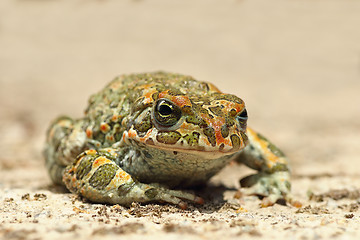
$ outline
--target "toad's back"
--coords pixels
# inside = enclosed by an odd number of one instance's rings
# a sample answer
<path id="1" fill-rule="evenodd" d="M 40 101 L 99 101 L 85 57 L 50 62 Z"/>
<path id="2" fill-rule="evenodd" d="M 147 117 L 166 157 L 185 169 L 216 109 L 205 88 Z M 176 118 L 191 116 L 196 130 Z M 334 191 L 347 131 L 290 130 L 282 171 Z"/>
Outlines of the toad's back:
<path id="1" fill-rule="evenodd" d="M 103 90 L 98 93 L 91 96 L 89 100 L 89 105 L 86 111 L 85 120 L 88 126 L 87 130 L 88 136 L 96 140 L 101 140 L 96 144 L 103 146 L 109 146 L 112 142 L 121 140 L 122 134 L 124 130 L 128 130 L 134 122 L 140 111 L 152 106 L 159 96 L 165 94 L 184 102 L 182 103 L 182 108 L 190 108 L 190 105 L 196 104 L 196 108 L 190 109 L 195 115 L 208 110 L 200 107 L 204 104 L 209 103 L 209 97 L 214 94 L 219 95 L 220 91 L 212 84 L 198 81 L 189 76 L 177 74 L 161 72 L 155 73 L 151 73 L 127 75 L 121 75 L 108 84 Z M 117 130 L 115 136 L 114 141 L 109 141 L 110 137 L 102 136 L 111 129 L 115 124 Z M 141 128 L 138 124 L 145 124 L 138 121 L 136 128 L 138 134 L 143 135 L 153 126 L 147 126 L 147 128 Z"/>

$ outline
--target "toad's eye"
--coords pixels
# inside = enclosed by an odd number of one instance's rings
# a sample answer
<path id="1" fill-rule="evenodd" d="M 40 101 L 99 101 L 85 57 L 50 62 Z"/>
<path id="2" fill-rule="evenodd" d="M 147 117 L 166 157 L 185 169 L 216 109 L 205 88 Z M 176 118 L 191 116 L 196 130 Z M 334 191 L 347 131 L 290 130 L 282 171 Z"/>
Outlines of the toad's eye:
<path id="1" fill-rule="evenodd" d="M 245 122 L 248 118 L 247 110 L 245 108 L 238 116 L 237 118 L 240 120 L 245 120 Z"/>
<path id="2" fill-rule="evenodd" d="M 240 128 L 244 130 L 246 129 L 248 117 L 247 111 L 245 108 L 240 114 L 236 116 L 236 118 L 240 125 Z"/>
<path id="3" fill-rule="evenodd" d="M 175 125 L 179 120 L 181 117 L 181 112 L 180 108 L 170 101 L 166 99 L 159 99 L 156 104 L 154 110 L 154 116 L 157 123 L 161 125 L 166 127 Z"/>

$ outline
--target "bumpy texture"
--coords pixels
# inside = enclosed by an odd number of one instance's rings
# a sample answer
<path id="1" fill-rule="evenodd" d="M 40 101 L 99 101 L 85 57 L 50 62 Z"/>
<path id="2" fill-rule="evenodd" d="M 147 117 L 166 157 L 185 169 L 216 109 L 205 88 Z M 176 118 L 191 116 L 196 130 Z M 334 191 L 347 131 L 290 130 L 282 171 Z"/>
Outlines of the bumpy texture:
<path id="1" fill-rule="evenodd" d="M 286 158 L 282 152 L 264 137 L 247 127 L 247 113 L 244 102 L 236 96 L 222 93 L 212 84 L 196 80 L 189 76 L 162 72 L 118 76 L 101 91 L 91 97 L 84 118 L 76 120 L 66 117 L 61 117 L 55 120 L 48 130 L 45 152 L 46 164 L 52 179 L 55 183 L 64 184 L 69 190 L 95 202 L 117 203 L 127 205 L 134 201 L 142 202 L 161 201 L 172 203 L 185 207 L 184 199 L 199 203 L 204 201 L 193 194 L 178 190 L 169 190 L 175 187 L 179 188 L 203 184 L 233 159 L 259 171 L 259 173 L 242 179 L 241 185 L 248 188 L 245 192 L 265 196 L 264 205 L 270 205 L 282 198 L 289 200 L 290 183 Z"/>

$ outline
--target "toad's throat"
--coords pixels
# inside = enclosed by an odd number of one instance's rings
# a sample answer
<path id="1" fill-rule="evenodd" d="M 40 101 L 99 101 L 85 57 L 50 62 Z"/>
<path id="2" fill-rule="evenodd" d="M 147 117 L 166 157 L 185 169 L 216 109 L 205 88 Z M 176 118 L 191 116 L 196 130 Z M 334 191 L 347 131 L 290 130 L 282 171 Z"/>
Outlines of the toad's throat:
<path id="1" fill-rule="evenodd" d="M 224 154 L 224 153 L 213 154 L 216 152 L 203 152 L 195 150 L 189 151 L 178 151 L 160 148 L 152 146 L 150 147 L 143 144 L 132 141 L 132 144 L 122 148 L 122 155 L 125 156 L 119 163 L 122 168 L 140 181 L 148 183 L 155 182 L 164 184 L 172 187 L 179 186 L 185 186 L 201 185 L 223 168 L 237 153 Z"/>

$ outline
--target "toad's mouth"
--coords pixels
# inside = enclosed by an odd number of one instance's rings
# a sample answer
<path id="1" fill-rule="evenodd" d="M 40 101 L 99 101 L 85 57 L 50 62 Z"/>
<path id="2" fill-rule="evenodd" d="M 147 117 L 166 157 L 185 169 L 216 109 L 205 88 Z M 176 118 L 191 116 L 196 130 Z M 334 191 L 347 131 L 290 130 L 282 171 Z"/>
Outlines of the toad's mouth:
<path id="1" fill-rule="evenodd" d="M 217 159 L 224 156 L 232 155 L 235 153 L 240 151 L 242 149 L 238 149 L 237 151 L 230 151 L 224 152 L 226 151 L 220 151 L 219 149 L 215 149 L 207 150 L 205 148 L 199 149 L 192 149 L 176 148 L 175 146 L 170 148 L 169 146 L 149 145 L 146 146 L 149 148 L 161 150 L 165 152 L 170 152 L 175 155 L 181 154 L 185 154 L 189 155 L 200 156 L 203 158 L 208 159 Z"/>
<path id="2" fill-rule="evenodd" d="M 195 155 L 200 155 L 207 158 L 216 158 L 238 152 L 246 146 L 248 140 L 247 136 L 243 131 L 238 134 L 233 134 L 226 138 L 220 139 L 223 141 L 216 141 L 216 144 L 212 144 L 206 136 L 193 131 L 192 136 L 190 134 L 182 135 L 177 132 L 172 132 L 158 131 L 156 128 L 149 131 L 143 136 L 139 136 L 135 130 L 131 129 L 128 131 L 124 131 L 122 141 L 125 144 L 135 144 L 144 147 L 154 148 L 169 152 L 176 152 L 187 153 Z"/>

